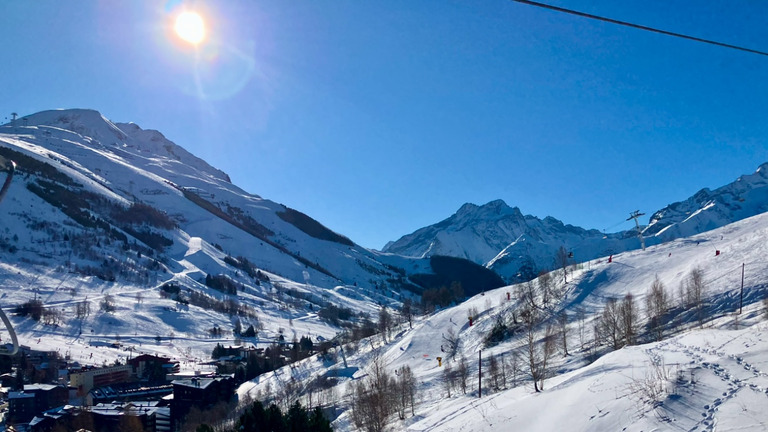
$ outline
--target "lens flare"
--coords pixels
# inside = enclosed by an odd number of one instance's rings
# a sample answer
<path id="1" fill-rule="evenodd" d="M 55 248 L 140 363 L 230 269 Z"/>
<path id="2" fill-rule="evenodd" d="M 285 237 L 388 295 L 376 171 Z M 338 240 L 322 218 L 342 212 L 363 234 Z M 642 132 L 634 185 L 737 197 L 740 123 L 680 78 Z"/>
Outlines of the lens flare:
<path id="1" fill-rule="evenodd" d="M 174 28 L 178 36 L 182 39 L 192 44 L 196 45 L 203 41 L 205 37 L 205 25 L 203 19 L 198 13 L 191 11 L 184 11 L 177 17 Z"/>

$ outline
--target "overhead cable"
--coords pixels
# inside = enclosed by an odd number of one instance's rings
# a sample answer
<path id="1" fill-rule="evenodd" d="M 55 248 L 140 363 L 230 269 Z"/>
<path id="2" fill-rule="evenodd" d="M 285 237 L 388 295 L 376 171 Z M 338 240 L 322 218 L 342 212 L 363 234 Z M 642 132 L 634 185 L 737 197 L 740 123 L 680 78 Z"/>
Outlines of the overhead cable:
<path id="1" fill-rule="evenodd" d="M 604 17 L 555 6 L 529 0 L 512 0 L 512 1 L 574 15 L 638 29 L 700 42 L 733 49 L 760 55 L 768 56 L 768 52 L 761 51 L 743 47 L 691 36 L 650 27 Z"/>

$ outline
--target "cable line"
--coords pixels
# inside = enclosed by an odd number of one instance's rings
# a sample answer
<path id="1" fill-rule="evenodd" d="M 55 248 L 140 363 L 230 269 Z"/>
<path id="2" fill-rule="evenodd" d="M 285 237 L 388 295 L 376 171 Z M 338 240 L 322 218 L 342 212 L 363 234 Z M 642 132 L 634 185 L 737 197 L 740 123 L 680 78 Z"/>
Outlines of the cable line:
<path id="1" fill-rule="evenodd" d="M 761 51 L 729 44 L 691 36 L 631 23 L 568 9 L 528 0 L 512 0 L 512 1 L 574 15 L 587 18 L 648 31 L 681 38 L 733 49 L 752 53 L 765 56 L 768 56 L 768 52 Z"/>

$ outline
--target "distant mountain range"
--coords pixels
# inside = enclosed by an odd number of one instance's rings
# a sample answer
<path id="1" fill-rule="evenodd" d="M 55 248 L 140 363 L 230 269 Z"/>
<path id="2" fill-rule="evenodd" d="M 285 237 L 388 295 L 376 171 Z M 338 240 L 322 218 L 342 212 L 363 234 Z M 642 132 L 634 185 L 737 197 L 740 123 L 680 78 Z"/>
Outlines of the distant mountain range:
<path id="1" fill-rule="evenodd" d="M 404 289 L 419 294 L 426 286 L 410 281 L 412 275 L 434 275 L 435 271 L 429 259 L 406 257 L 365 249 L 344 236 L 330 230 L 309 216 L 286 206 L 247 192 L 232 184 L 228 175 L 168 140 L 158 131 L 143 129 L 132 123 L 114 123 L 92 109 L 46 110 L 0 127 L 0 154 L 18 163 L 18 174 L 0 211 L 6 233 L 0 237 L 0 249 L 10 253 L 5 260 L 12 263 L 33 263 L 50 268 L 61 268 L 106 279 L 142 278 L 160 263 L 174 271 L 180 269 L 198 281 L 208 276 L 227 275 L 258 270 L 301 283 L 327 289 L 339 286 L 386 289 L 388 298 Z M 468 288 L 469 293 L 486 287 Z M 137 254 L 144 259 L 132 259 Z"/>
<path id="2" fill-rule="evenodd" d="M 102 276 L 119 267 L 109 260 L 124 261 L 124 251 L 142 251 L 172 267 L 188 267 L 188 274 L 215 275 L 236 271 L 231 260 L 240 256 L 254 268 L 295 281 L 325 288 L 349 285 L 421 292 L 425 280 L 446 280 L 411 276 L 435 273 L 436 265 L 428 258 L 441 255 L 465 259 L 493 270 L 509 282 L 529 279 L 540 271 L 553 268 L 556 250 L 564 246 L 575 263 L 640 247 L 635 230 L 607 234 L 570 225 L 552 217 L 540 219 L 498 200 L 480 206 L 465 203 L 453 216 L 389 243 L 381 252 L 360 247 L 353 240 L 332 231 L 308 215 L 243 190 L 231 183 L 229 176 L 164 137 L 159 131 L 145 130 L 132 123 L 114 123 L 92 109 L 44 111 L 0 127 L 0 154 L 19 162 L 19 176 L 0 212 L 7 223 L 0 247 L 14 252 L 8 259 L 57 267 L 64 261 L 71 267 Z M 712 191 L 705 188 L 687 200 L 670 205 L 654 213 L 643 232 L 648 245 L 706 231 L 768 210 L 768 165 L 762 165 L 754 175 L 740 177 L 735 182 Z M 145 264 L 138 262 L 136 272 L 146 271 Z M 469 293 L 488 287 L 467 287 Z"/>
<path id="3" fill-rule="evenodd" d="M 413 257 L 425 257 L 443 255 L 466 258 L 493 270 L 510 282 L 531 279 L 538 271 L 554 269 L 556 251 L 563 246 L 572 256 L 573 262 L 580 262 L 641 247 L 635 229 L 609 234 L 568 225 L 552 217 L 542 219 L 522 213 L 517 207 L 510 207 L 500 199 L 480 206 L 466 203 L 453 215 L 442 221 L 416 231 L 386 245 L 382 251 Z M 703 189 L 687 200 L 671 204 L 653 214 L 648 225 L 641 228 L 647 246 L 708 231 L 768 211 L 768 164 L 762 164 L 754 174 L 740 177 L 734 182 L 712 191 Z"/>

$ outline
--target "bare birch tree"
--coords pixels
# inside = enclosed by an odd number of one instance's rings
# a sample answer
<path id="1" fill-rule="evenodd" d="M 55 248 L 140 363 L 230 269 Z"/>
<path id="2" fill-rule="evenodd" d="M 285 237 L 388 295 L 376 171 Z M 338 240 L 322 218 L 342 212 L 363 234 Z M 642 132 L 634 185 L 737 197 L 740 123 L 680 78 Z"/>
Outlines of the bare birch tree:
<path id="1" fill-rule="evenodd" d="M 669 307 L 669 300 L 668 295 L 664 286 L 657 275 L 646 295 L 646 313 L 648 320 L 650 330 L 656 340 L 662 340 L 666 324 L 666 317 Z"/>
<path id="2" fill-rule="evenodd" d="M 621 303 L 619 310 L 621 318 L 621 329 L 623 334 L 624 345 L 632 345 L 636 344 L 637 328 L 638 314 L 636 305 L 634 300 L 634 296 L 630 293 L 627 293 Z"/>

